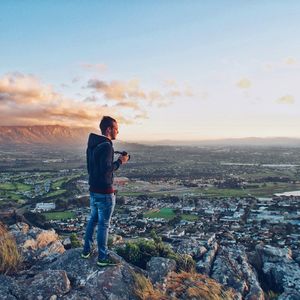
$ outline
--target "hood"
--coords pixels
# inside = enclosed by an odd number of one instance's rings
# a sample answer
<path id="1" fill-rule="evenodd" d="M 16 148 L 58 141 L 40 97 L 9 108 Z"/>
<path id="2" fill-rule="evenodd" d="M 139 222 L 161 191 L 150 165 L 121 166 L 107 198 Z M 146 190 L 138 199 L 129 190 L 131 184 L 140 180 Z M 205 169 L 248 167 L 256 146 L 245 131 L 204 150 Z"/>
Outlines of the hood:
<path id="1" fill-rule="evenodd" d="M 100 144 L 106 142 L 110 142 L 108 143 L 112 144 L 111 140 L 104 136 L 95 134 L 93 133 L 92 132 L 89 136 L 88 143 L 88 148 L 93 148 Z"/>

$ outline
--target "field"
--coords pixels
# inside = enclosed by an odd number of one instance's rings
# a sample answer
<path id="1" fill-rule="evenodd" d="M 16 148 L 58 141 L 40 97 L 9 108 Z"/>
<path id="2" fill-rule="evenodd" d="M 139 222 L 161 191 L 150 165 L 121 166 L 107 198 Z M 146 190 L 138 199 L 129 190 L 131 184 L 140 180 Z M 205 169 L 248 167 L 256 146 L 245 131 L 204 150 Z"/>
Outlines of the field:
<path id="1" fill-rule="evenodd" d="M 175 217 L 175 213 L 174 213 L 173 209 L 169 208 L 163 208 L 157 211 L 149 211 L 146 213 L 144 215 L 145 218 L 163 218 L 169 220 Z"/>
<path id="2" fill-rule="evenodd" d="M 32 188 L 32 186 L 17 182 L 13 182 L 15 183 L 1 183 L 0 186 L 0 190 L 15 191 L 21 191 L 19 192 L 30 191 Z"/>
<path id="3" fill-rule="evenodd" d="M 198 216 L 189 214 L 182 214 L 181 216 L 182 220 L 191 221 L 197 221 L 199 219 Z"/>
<path id="4" fill-rule="evenodd" d="M 74 213 L 69 211 L 64 211 L 66 212 L 47 212 L 42 214 L 46 217 L 46 220 L 57 220 L 70 219 L 75 217 L 75 215 Z"/>

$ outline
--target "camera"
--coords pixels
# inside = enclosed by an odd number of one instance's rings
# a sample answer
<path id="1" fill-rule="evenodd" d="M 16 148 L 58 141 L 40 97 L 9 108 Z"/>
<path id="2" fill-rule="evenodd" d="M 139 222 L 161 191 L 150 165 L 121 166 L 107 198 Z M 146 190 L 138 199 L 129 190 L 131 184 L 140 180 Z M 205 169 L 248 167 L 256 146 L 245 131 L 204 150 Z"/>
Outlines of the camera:
<path id="1" fill-rule="evenodd" d="M 125 151 L 114 151 L 115 154 L 119 154 L 123 156 L 124 156 L 128 155 L 128 157 L 129 157 L 128 160 L 130 160 L 130 154 L 129 156 L 128 153 Z"/>

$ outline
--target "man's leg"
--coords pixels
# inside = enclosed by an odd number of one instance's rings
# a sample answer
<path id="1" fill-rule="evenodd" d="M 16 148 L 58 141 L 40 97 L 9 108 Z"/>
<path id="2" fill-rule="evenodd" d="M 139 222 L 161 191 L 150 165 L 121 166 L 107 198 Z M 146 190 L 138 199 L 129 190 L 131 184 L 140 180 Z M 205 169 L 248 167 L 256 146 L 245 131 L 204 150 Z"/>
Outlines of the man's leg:
<path id="1" fill-rule="evenodd" d="M 93 237 L 95 226 L 97 225 L 98 221 L 98 210 L 96 206 L 95 205 L 95 198 L 92 192 L 90 195 L 90 207 L 91 211 L 90 216 L 86 229 L 85 237 L 84 242 L 84 247 L 82 255 L 82 257 L 87 258 L 88 258 L 91 252 L 91 247 L 93 243 Z"/>
<path id="2" fill-rule="evenodd" d="M 110 223 L 111 218 L 115 205 L 115 195 L 113 194 L 108 194 L 110 195 L 105 195 L 105 197 L 104 201 L 97 203 L 98 209 L 98 230 L 97 234 L 98 252 L 98 258 L 99 260 L 103 260 L 107 259 L 107 248 L 108 234 Z"/>

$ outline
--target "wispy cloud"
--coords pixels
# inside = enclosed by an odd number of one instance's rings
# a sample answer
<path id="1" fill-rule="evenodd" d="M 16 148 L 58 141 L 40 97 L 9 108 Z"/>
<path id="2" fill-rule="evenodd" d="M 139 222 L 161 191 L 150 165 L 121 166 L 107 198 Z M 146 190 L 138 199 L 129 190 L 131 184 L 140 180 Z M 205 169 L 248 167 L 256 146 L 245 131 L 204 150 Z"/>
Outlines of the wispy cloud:
<path id="1" fill-rule="evenodd" d="M 164 80 L 164 85 L 168 87 L 177 87 L 178 85 L 177 81 L 173 79 L 168 79 Z"/>
<path id="2" fill-rule="evenodd" d="M 83 69 L 94 72 L 98 72 L 102 73 L 106 71 L 107 71 L 107 65 L 99 63 L 98 64 L 82 63 L 80 65 Z"/>
<path id="3" fill-rule="evenodd" d="M 175 88 L 159 90 L 155 89 L 151 90 L 147 90 L 142 88 L 138 79 L 135 79 L 127 81 L 118 81 L 116 80 L 108 82 L 106 81 L 96 79 L 92 79 L 88 81 L 87 87 L 101 94 L 105 99 L 109 100 L 113 100 L 119 106 L 123 106 L 130 107 L 138 111 L 142 105 L 148 105 L 167 106 L 171 104 L 173 99 L 182 96 L 189 97 L 193 96 L 191 90 L 186 89 L 182 92 L 179 88 Z"/>
<path id="4" fill-rule="evenodd" d="M 128 120 L 120 115 L 116 109 L 102 105 L 77 100 L 68 98 L 59 93 L 55 92 L 50 85 L 42 84 L 38 78 L 30 75 L 24 75 L 20 73 L 11 73 L 0 78 L 0 112 L 1 116 L 0 125 L 24 125 L 47 124 L 57 124 L 75 126 L 89 126 L 99 119 L 100 116 L 106 114 L 112 114 L 116 116 L 123 122 L 128 123 Z"/>
<path id="5" fill-rule="evenodd" d="M 243 78 L 239 80 L 236 84 L 239 88 L 243 89 L 247 89 L 251 88 L 252 84 L 250 80 L 246 78 Z"/>
<path id="6" fill-rule="evenodd" d="M 295 102 L 295 100 L 293 96 L 291 95 L 287 95 L 283 96 L 277 99 L 276 102 L 282 104 L 294 104 Z"/>
<path id="7" fill-rule="evenodd" d="M 289 58 L 284 59 L 284 63 L 287 65 L 296 65 L 297 64 L 297 60 L 296 59 L 292 57 L 287 57 Z"/>
<path id="8" fill-rule="evenodd" d="M 146 99 L 146 93 L 140 89 L 138 80 L 131 80 L 126 82 L 118 81 L 105 82 L 105 81 L 95 79 L 91 79 L 88 83 L 88 87 L 93 89 L 102 94 L 107 99 L 121 101 L 131 99 Z"/>
<path id="9" fill-rule="evenodd" d="M 290 56 L 289 57 L 283 58 L 283 59 L 279 61 L 275 61 L 266 63 L 263 64 L 263 69 L 266 71 L 280 71 L 294 69 L 299 69 L 299 64 L 297 58 Z"/>

